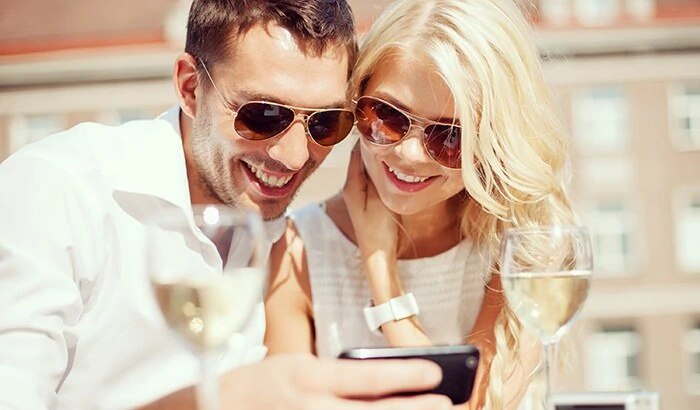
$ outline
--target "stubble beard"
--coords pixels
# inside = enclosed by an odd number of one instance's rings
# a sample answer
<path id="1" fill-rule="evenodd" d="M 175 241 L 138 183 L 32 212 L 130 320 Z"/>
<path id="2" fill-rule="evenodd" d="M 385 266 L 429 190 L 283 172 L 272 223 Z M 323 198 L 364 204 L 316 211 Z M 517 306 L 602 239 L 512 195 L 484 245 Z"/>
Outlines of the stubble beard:
<path id="1" fill-rule="evenodd" d="M 244 189 L 231 178 L 230 167 L 227 160 L 227 148 L 216 135 L 211 119 L 208 115 L 201 115 L 196 118 L 193 128 L 192 149 L 199 184 L 204 190 L 206 195 L 225 205 L 238 208 L 242 206 L 241 196 Z"/>
<path id="2" fill-rule="evenodd" d="M 199 115 L 193 128 L 192 149 L 199 184 L 204 190 L 206 195 L 225 205 L 241 209 L 248 209 L 260 212 L 264 220 L 274 220 L 283 216 L 286 210 L 298 193 L 298 189 L 291 194 L 289 199 L 276 200 L 274 199 L 264 200 L 259 203 L 244 199 L 245 191 L 245 183 L 241 181 L 236 181 L 231 170 L 238 160 L 233 157 L 226 145 L 225 139 L 217 135 L 210 117 L 206 115 Z M 300 176 L 308 177 L 311 173 L 308 169 L 315 170 L 316 162 L 310 161 L 299 172 Z M 280 201 L 285 201 L 284 205 L 280 205 Z"/>

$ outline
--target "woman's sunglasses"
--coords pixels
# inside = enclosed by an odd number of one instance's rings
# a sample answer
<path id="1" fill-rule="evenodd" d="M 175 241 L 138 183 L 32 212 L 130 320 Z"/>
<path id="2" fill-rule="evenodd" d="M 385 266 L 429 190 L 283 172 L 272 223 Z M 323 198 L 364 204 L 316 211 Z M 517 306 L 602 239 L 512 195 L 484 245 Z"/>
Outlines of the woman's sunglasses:
<path id="1" fill-rule="evenodd" d="M 298 117 L 304 121 L 307 135 L 317 144 L 327 147 L 337 144 L 347 137 L 355 124 L 355 117 L 352 111 L 344 109 L 326 109 L 316 110 L 296 107 L 265 101 L 252 101 L 242 104 L 237 111 L 233 111 L 214 82 L 204 62 L 200 60 L 203 67 L 216 92 L 228 110 L 234 118 L 234 130 L 244 139 L 255 141 L 261 141 L 273 138 L 288 130 Z"/>
<path id="2" fill-rule="evenodd" d="M 355 115 L 357 119 L 357 127 L 362 136 L 371 143 L 384 146 L 395 144 L 403 139 L 413 126 L 423 129 L 423 144 L 430 157 L 443 166 L 452 169 L 461 169 L 461 127 L 453 124 L 437 122 L 421 118 L 406 112 L 385 101 L 375 97 L 363 96 L 356 101 Z"/>

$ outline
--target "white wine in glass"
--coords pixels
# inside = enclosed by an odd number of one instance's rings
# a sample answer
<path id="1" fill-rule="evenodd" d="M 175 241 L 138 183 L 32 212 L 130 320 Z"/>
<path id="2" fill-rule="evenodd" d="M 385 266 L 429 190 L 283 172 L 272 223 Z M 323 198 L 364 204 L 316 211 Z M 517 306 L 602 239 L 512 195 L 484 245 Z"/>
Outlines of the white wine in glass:
<path id="1" fill-rule="evenodd" d="M 580 312 L 588 295 L 592 274 L 593 264 L 590 237 L 586 228 L 573 226 L 546 226 L 524 229 L 514 229 L 506 231 L 503 241 L 501 260 L 501 279 L 505 295 L 509 305 L 523 325 L 535 333 L 543 344 L 545 349 L 545 363 L 547 383 L 546 404 L 549 408 L 551 401 L 552 365 L 556 365 L 556 345 L 562 335 L 566 333 Z"/>
<path id="2" fill-rule="evenodd" d="M 225 344 L 232 334 L 243 327 L 248 317 L 250 307 L 255 305 L 259 298 L 258 294 L 250 291 L 259 287 L 260 270 L 251 268 L 240 268 L 235 272 L 225 275 L 216 272 L 206 273 L 172 281 L 153 281 L 158 304 L 169 326 L 198 350 L 204 351 L 217 348 Z"/>
<path id="3" fill-rule="evenodd" d="M 160 211 L 151 219 L 147 245 L 147 263 L 155 298 L 168 326 L 201 361 L 201 377 L 197 392 L 197 402 L 199 410 L 215 410 L 219 408 L 217 370 L 222 351 L 232 336 L 246 325 L 262 297 L 267 280 L 266 259 L 264 252 L 264 230 L 262 221 L 259 215 L 221 206 L 193 206 L 193 215 L 185 215 L 181 209 L 168 209 Z"/>
<path id="4" fill-rule="evenodd" d="M 556 342 L 566 332 L 581 309 L 587 297 L 592 275 L 591 271 L 569 271 L 567 272 L 540 272 L 509 275 L 503 277 L 503 284 L 508 302 L 519 318 L 528 328 L 536 332 L 541 340 L 546 343 Z"/>

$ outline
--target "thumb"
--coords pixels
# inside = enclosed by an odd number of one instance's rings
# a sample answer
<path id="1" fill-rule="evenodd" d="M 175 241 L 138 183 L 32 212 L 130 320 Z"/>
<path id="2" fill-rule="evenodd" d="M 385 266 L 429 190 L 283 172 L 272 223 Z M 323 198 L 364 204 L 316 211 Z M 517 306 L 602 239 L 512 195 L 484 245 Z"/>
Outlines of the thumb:
<path id="1" fill-rule="evenodd" d="M 349 180 L 351 176 L 355 177 L 359 174 L 363 172 L 363 168 L 360 144 L 359 139 L 353 147 L 350 157 L 347 176 Z"/>
<path id="2" fill-rule="evenodd" d="M 366 183 L 365 172 L 360 150 L 359 141 L 358 141 L 353 148 L 351 153 L 344 190 L 346 193 L 355 192 L 366 189 Z"/>

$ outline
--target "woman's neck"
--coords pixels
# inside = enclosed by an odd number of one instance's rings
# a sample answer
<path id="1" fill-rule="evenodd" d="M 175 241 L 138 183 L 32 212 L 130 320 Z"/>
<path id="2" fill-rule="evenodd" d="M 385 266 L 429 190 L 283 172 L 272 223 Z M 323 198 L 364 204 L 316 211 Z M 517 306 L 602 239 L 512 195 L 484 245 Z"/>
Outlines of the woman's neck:
<path id="1" fill-rule="evenodd" d="M 435 256 L 452 248 L 462 239 L 461 230 L 461 216 L 465 205 L 459 195 L 414 215 L 407 215 L 399 216 L 399 230 L 400 240 L 399 259 L 412 259 Z M 350 218 L 341 193 L 326 201 L 326 212 L 338 227 L 352 242 L 357 243 Z"/>
<path id="2" fill-rule="evenodd" d="M 399 215 L 399 222 L 399 259 L 410 259 L 434 256 L 455 246 L 462 239 L 461 230 L 461 216 L 463 208 L 463 203 L 459 196 L 456 196 L 413 215 Z"/>

